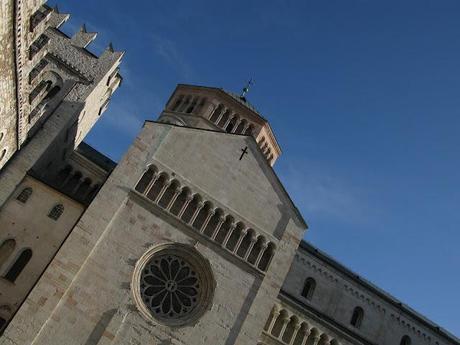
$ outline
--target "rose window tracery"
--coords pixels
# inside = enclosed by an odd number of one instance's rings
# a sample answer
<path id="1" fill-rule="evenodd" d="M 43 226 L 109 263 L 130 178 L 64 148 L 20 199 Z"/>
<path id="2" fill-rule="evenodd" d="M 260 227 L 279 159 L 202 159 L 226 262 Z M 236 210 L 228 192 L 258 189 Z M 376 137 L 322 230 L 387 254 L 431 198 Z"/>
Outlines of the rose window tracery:
<path id="1" fill-rule="evenodd" d="M 196 273 L 190 265 L 181 258 L 171 255 L 163 255 L 165 256 L 156 257 L 149 262 L 144 269 L 141 278 L 141 292 L 142 298 L 152 313 L 161 318 L 175 318 L 191 311 L 196 305 L 200 287 L 199 281 Z"/>
<path id="2" fill-rule="evenodd" d="M 178 326 L 195 321 L 210 307 L 215 285 L 209 262 L 191 246 L 179 244 L 163 244 L 151 249 L 141 257 L 136 265 L 132 284 L 135 301 L 143 316 L 150 320 L 169 325 Z"/>

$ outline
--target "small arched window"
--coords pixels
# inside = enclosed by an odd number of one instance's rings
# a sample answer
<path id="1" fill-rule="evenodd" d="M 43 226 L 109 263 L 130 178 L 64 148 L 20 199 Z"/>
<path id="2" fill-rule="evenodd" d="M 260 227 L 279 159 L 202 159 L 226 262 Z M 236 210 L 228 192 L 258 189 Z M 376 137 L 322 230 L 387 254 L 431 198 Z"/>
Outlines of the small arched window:
<path id="1" fill-rule="evenodd" d="M 4 278 L 13 283 L 14 283 L 17 278 L 30 260 L 32 256 L 32 250 L 30 249 L 24 249 L 14 263 L 5 275 Z"/>
<path id="2" fill-rule="evenodd" d="M 350 322 L 352 326 L 357 327 L 355 328 L 360 328 L 361 324 L 363 319 L 364 313 L 363 309 L 360 307 L 356 307 L 353 312 L 353 314 Z"/>
<path id="3" fill-rule="evenodd" d="M 305 298 L 309 300 L 311 300 L 312 297 L 314 293 L 314 291 L 316 287 L 316 283 L 314 279 L 310 277 L 306 279 L 304 285 L 301 295 Z"/>
<path id="4" fill-rule="evenodd" d="M 7 322 L 4 318 L 0 317 L 0 335 Z"/>
<path id="5" fill-rule="evenodd" d="M 25 187 L 17 197 L 16 199 L 20 202 L 22 203 L 26 203 L 32 194 L 33 191 L 32 188 L 28 187 Z"/>
<path id="6" fill-rule="evenodd" d="M 411 345 L 411 338 L 409 336 L 405 335 L 401 338 L 400 345 Z"/>
<path id="7" fill-rule="evenodd" d="M 60 219 L 59 218 L 62 214 L 64 210 L 64 206 L 61 204 L 57 204 L 59 205 L 55 205 L 51 210 L 48 215 L 48 217 L 54 220 Z"/>

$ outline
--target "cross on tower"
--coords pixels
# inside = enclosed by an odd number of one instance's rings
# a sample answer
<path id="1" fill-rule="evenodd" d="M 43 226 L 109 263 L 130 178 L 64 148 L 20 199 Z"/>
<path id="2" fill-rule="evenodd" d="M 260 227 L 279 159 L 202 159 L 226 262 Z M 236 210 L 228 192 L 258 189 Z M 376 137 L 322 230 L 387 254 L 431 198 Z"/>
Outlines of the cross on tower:
<path id="1" fill-rule="evenodd" d="M 243 159 L 244 155 L 248 153 L 248 148 L 247 146 L 243 149 L 241 149 L 242 153 L 239 159 L 241 161 Z"/>

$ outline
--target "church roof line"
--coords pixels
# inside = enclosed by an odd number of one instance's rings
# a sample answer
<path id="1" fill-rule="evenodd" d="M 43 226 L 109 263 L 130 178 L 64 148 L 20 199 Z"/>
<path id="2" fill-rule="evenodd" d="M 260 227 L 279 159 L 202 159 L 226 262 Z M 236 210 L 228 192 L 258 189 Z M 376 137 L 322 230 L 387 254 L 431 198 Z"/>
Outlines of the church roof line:
<path id="1" fill-rule="evenodd" d="M 305 251 L 332 267 L 356 283 L 364 287 L 397 309 L 405 313 L 431 330 L 433 333 L 442 337 L 449 341 L 460 345 L 460 339 L 440 326 L 419 313 L 390 294 L 377 286 L 368 280 L 362 277 L 326 253 L 304 240 L 302 240 L 299 246 L 299 250 Z"/>
<path id="2" fill-rule="evenodd" d="M 250 135 L 224 132 L 218 130 L 202 128 L 186 126 L 167 123 L 162 122 L 153 120 L 144 120 L 144 126 L 146 122 L 147 123 L 152 123 L 170 126 L 174 127 L 191 129 L 195 130 L 218 133 L 222 135 L 239 136 L 250 138 L 253 142 L 253 143 L 257 148 L 259 153 L 263 156 L 261 150 L 254 137 Z M 290 204 L 296 216 L 303 226 L 308 230 L 308 225 L 304 218 L 287 191 L 272 166 L 264 159 L 263 160 L 267 167 L 272 171 L 273 175 L 281 188 L 283 193 L 286 197 Z"/>

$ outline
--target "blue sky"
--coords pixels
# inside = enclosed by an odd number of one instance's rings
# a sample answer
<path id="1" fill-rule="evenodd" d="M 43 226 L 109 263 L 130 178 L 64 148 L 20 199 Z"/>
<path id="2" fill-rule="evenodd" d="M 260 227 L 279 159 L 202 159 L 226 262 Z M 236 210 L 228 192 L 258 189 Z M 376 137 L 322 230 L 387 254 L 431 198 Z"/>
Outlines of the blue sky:
<path id="1" fill-rule="evenodd" d="M 460 146 L 460 2 L 456 0 L 397 0 L 213 1 L 209 0 L 175 1 L 140 0 L 134 3 L 116 0 L 81 1 L 62 4 L 60 10 L 72 12 L 72 19 L 63 28 L 68 34 L 83 24 L 101 34 L 91 47 L 97 54 L 111 41 L 117 49 L 126 50 L 123 66 L 124 83 L 114 97 L 109 109 L 86 140 L 116 161 L 130 144 L 145 119 L 155 119 L 178 82 L 220 87 L 239 93 L 248 78 L 253 77 L 257 82 L 247 97 L 270 121 L 284 152 L 275 169 L 309 224 L 308 240 L 358 273 L 455 334 L 460 335 L 458 312 L 460 308 L 459 242 L 460 206 L 459 160 Z"/>

